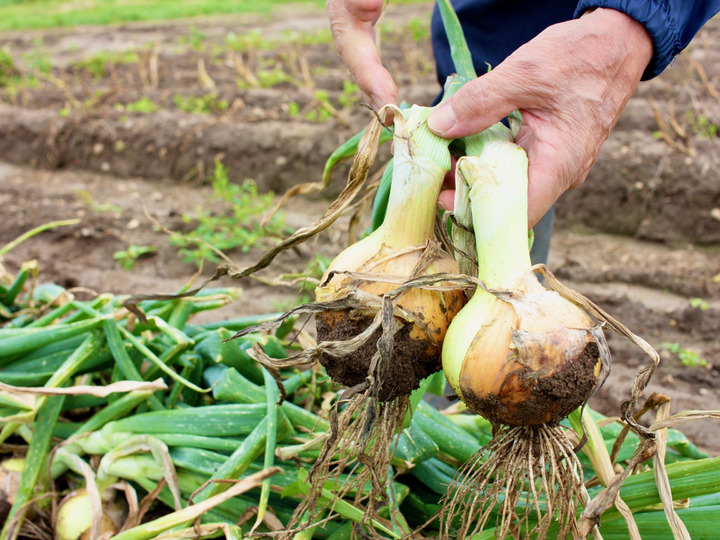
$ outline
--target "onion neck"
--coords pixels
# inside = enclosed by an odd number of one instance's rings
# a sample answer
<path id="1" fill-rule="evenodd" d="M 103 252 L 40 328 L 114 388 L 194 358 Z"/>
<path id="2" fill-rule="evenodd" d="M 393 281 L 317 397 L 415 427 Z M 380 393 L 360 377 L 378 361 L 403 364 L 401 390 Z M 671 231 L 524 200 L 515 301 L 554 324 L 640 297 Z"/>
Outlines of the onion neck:
<path id="1" fill-rule="evenodd" d="M 421 244 L 433 237 L 437 208 L 437 199 L 446 173 L 450 168 L 450 154 L 448 148 L 449 141 L 433 134 L 427 127 L 426 121 L 432 108 L 415 107 L 403 112 L 403 117 L 397 118 L 401 114 L 396 111 L 394 146 L 395 144 L 393 176 L 386 215 L 382 225 L 378 230 L 385 244 L 392 249 Z"/>
<path id="2" fill-rule="evenodd" d="M 461 173 L 470 188 L 469 195 L 478 256 L 478 277 L 488 288 L 507 288 L 513 286 L 531 267 L 527 236 L 528 225 L 527 214 L 527 157 L 523 149 L 508 141 L 496 141 L 484 145 L 480 156 L 471 158 L 459 165 Z"/>
<path id="3" fill-rule="evenodd" d="M 509 140 L 496 139 L 483 141 L 481 147 L 475 149 L 479 155 L 461 158 L 457 165 L 457 182 L 467 184 L 477 251 L 478 277 L 489 289 L 513 288 L 531 267 L 527 238 L 527 156 L 522 149 Z M 467 304 L 453 320 L 446 336 L 443 349 L 443 369 L 452 388 L 462 397 L 461 374 L 468 351 L 483 326 L 497 323 L 500 319 L 494 319 L 493 306 L 497 301 L 494 295 L 479 286 Z"/>

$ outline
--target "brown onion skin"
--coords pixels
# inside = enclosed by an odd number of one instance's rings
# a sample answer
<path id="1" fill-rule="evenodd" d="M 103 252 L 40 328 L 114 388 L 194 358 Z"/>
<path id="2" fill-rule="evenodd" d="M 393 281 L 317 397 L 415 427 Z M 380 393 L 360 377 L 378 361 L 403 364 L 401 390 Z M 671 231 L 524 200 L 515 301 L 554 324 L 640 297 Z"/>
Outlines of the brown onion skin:
<path id="1" fill-rule="evenodd" d="M 398 298 L 397 305 L 419 319 L 420 324 L 404 322 L 405 328 L 396 334 L 393 353 L 393 362 L 380 385 L 379 401 L 389 401 L 401 395 L 407 395 L 419 386 L 421 380 L 440 370 L 442 366 L 441 357 L 442 344 L 450 323 L 466 302 L 465 293 L 461 290 L 439 292 L 419 289 L 410 289 Z M 377 350 L 377 341 L 381 334 L 380 328 L 368 341 L 353 354 L 340 358 L 323 353 L 319 359 L 333 381 L 348 387 L 356 386 L 367 378 L 372 358 Z M 316 326 L 318 333 L 318 342 L 330 340 L 346 340 L 356 336 L 371 324 L 376 313 L 358 310 L 347 310 L 327 310 L 316 315 Z M 374 282 L 357 279 L 350 280 L 337 274 L 317 297 L 323 301 L 331 300 L 337 290 L 337 297 L 342 297 L 343 291 L 354 288 L 380 296 L 397 288 L 397 283 Z M 419 252 L 408 254 L 380 265 L 367 264 L 360 270 L 393 275 L 403 275 L 419 256 Z M 427 274 L 444 272 L 457 273 L 457 264 L 448 254 L 443 253 L 427 268 Z"/>
<path id="2" fill-rule="evenodd" d="M 557 423 L 586 401 L 596 389 L 607 347 L 602 331 L 583 310 L 551 291 L 545 289 L 530 274 L 513 295 L 513 301 L 496 300 L 468 349 L 460 373 L 459 388 L 463 401 L 474 411 L 492 422 L 515 426 L 524 426 Z"/>

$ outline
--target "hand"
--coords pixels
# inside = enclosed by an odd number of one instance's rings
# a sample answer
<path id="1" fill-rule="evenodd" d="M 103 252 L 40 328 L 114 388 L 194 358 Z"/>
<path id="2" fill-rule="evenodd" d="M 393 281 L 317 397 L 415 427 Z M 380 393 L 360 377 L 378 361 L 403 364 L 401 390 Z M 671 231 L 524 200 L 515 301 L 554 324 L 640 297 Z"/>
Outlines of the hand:
<path id="1" fill-rule="evenodd" d="M 636 87 L 652 56 L 653 48 L 651 39 L 644 27 L 628 16 L 615 10 L 598 8 L 577 19 L 551 26 L 516 51 L 490 72 L 467 84 L 431 114 L 428 123 L 431 130 L 445 138 L 459 138 L 482 131 L 517 109 L 522 113 L 523 125 L 516 138 L 517 143 L 527 151 L 529 160 L 528 216 L 530 227 L 538 221 L 564 191 L 577 187 L 583 182 L 602 145 Z M 441 195 L 441 204 L 447 205 L 450 195 L 445 193 Z"/>
<path id="2" fill-rule="evenodd" d="M 379 110 L 383 106 L 390 103 L 398 104 L 398 89 L 390 74 L 382 64 L 375 43 L 373 27 L 382 13 L 383 0 L 327 0 L 327 8 L 332 34 L 337 49 L 343 61 L 349 69 L 354 79 L 372 106 Z"/>

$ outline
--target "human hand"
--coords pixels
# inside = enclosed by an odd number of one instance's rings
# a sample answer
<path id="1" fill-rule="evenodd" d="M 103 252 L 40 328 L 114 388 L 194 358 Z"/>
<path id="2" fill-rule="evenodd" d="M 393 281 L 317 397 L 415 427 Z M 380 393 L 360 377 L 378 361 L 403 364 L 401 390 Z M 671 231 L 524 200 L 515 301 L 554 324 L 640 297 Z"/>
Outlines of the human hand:
<path id="1" fill-rule="evenodd" d="M 383 0 L 327 0 L 327 7 L 331 30 L 336 47 L 340 55 L 354 79 L 372 106 L 379 110 L 384 104 L 398 104 L 398 89 L 390 74 L 382 64 L 375 42 L 373 27 L 382 13 Z"/>
<path id="2" fill-rule="evenodd" d="M 602 145 L 636 87 L 652 56 L 653 48 L 651 39 L 644 27 L 628 16 L 615 10 L 600 8 L 584 14 L 578 19 L 551 26 L 516 51 L 490 72 L 467 84 L 431 114 L 428 124 L 432 131 L 446 138 L 458 138 L 481 132 L 518 108 L 523 116 L 523 124 L 515 141 L 527 151 L 529 160 L 528 217 L 530 226 L 534 226 L 563 192 L 578 186 L 584 181 Z M 440 206 L 448 206 L 453 196 L 446 192 L 441 194 Z"/>

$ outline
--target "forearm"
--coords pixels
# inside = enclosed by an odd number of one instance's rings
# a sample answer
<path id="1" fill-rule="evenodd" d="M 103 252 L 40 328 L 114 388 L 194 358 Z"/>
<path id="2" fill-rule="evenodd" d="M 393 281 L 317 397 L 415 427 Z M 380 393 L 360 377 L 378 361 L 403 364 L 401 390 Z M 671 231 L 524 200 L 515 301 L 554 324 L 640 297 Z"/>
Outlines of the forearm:
<path id="1" fill-rule="evenodd" d="M 649 79 L 661 73 L 688 44 L 703 25 L 714 15 L 720 11 L 720 0 L 695 1 L 689 0 L 580 0 L 575 13 L 575 17 L 580 17 L 589 10 L 596 8 L 608 8 L 624 13 L 644 27 L 653 44 L 653 54 L 643 73 L 642 79 Z"/>

